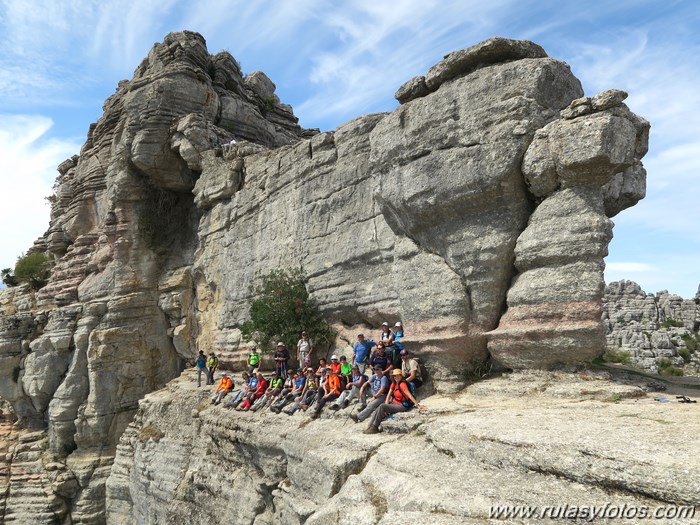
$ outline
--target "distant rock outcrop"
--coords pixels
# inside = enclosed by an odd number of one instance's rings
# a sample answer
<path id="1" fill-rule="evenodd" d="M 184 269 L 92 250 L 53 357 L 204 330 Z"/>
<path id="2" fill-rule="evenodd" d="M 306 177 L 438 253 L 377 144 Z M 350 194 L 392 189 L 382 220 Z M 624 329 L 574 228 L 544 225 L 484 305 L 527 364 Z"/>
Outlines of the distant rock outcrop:
<path id="1" fill-rule="evenodd" d="M 36 294 L 21 288 L 0 292 L 0 397 L 10 403 L 22 426 L 39 431 L 27 438 L 25 473 L 42 488 L 42 497 L 31 498 L 22 492 L 5 492 L 5 516 L 33 515 L 40 523 L 68 519 L 78 523 L 103 520 L 105 485 L 119 439 L 136 412 L 139 400 L 179 375 L 199 349 L 222 351 L 232 364 L 241 359 L 241 324 L 247 317 L 250 285 L 257 273 L 285 267 L 304 267 L 311 293 L 340 334 L 334 350 L 347 353 L 356 332 L 376 330 L 383 320 L 402 320 L 407 328 L 407 345 L 422 358 L 438 391 L 451 392 L 463 386 L 465 373 L 491 356 L 509 368 L 538 368 L 589 361 L 605 349 L 602 323 L 603 263 L 613 224 L 607 219 L 644 196 L 644 170 L 639 161 L 646 151 L 649 124 L 626 109 L 623 92 L 612 90 L 588 99 L 567 64 L 551 58 L 534 43 L 495 38 L 453 54 L 397 91 L 400 106 L 392 113 L 365 115 L 326 133 L 301 128 L 289 107 L 278 100 L 273 82 L 260 71 L 244 76 L 230 54 L 209 55 L 203 37 L 193 32 L 170 33 L 105 103 L 103 118 L 91 126 L 80 154 L 61 164 L 49 231 L 35 245 L 56 261 L 49 284 Z M 24 475 L 10 468 L 9 478 Z"/>
<path id="2" fill-rule="evenodd" d="M 646 294 L 636 282 L 625 280 L 611 283 L 605 288 L 603 322 L 606 332 L 607 349 L 612 352 L 611 357 L 627 362 L 633 366 L 653 372 L 658 372 L 663 359 L 674 368 L 683 369 L 686 375 L 700 375 L 700 298 L 697 294 L 694 299 L 684 299 L 665 290 L 654 294 Z"/>

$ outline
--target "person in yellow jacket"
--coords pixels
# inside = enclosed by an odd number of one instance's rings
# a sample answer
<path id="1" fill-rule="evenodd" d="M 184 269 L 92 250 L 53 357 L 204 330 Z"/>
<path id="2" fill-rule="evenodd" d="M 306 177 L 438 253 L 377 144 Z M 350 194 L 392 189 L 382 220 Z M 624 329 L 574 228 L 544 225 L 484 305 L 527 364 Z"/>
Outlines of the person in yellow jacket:
<path id="1" fill-rule="evenodd" d="M 233 390 L 234 386 L 234 382 L 233 381 L 226 372 L 224 372 L 218 385 L 212 397 L 212 403 L 218 405 L 221 401 L 229 392 Z"/>

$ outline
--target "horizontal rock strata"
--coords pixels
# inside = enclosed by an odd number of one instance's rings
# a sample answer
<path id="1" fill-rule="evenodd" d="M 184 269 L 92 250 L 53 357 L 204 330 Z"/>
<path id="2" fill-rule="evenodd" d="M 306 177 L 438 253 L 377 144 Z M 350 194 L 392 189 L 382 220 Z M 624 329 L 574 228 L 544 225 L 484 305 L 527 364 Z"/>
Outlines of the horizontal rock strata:
<path id="1" fill-rule="evenodd" d="M 453 54 L 399 90 L 400 105 L 394 112 L 362 116 L 325 133 L 300 127 L 290 107 L 278 99 L 273 81 L 260 71 L 245 75 L 229 53 L 209 54 L 203 36 L 188 31 L 167 35 L 105 102 L 103 116 L 90 127 L 81 153 L 61 163 L 48 231 L 31 249 L 49 254 L 54 264 L 49 284 L 37 292 L 21 287 L 0 291 L 0 397 L 10 404 L 19 429 L 34 433 L 40 464 L 59 464 L 63 484 L 37 473 L 47 498 L 35 507 L 37 522 L 99 523 L 104 520 L 105 484 L 121 436 L 138 411 L 139 400 L 176 378 L 200 350 L 219 352 L 232 365 L 242 365 L 246 345 L 239 328 L 247 318 L 251 284 L 259 273 L 301 266 L 309 279 L 309 292 L 340 335 L 328 351 L 348 354 L 359 330 L 376 337 L 382 320 L 401 320 L 407 328 L 406 344 L 426 364 L 429 383 L 442 393 L 456 392 L 490 356 L 511 369 L 586 362 L 604 350 L 601 310 L 603 259 L 611 236 L 610 217 L 644 197 L 645 172 L 640 160 L 647 148 L 648 123 L 624 107 L 625 93 L 611 89 L 589 99 L 568 67 L 531 42 L 494 38 Z M 246 507 L 250 517 L 276 497 L 265 487 L 280 477 L 280 451 L 271 440 L 258 451 L 265 474 Z M 5 519 L 20 522 L 32 515 L 21 491 L 4 495 Z M 126 498 L 122 511 L 115 494 L 111 513 L 132 513 L 136 521 L 152 520 L 143 500 Z M 372 452 L 358 439 L 343 471 L 353 473 Z M 332 476 L 319 483 L 317 498 L 335 495 L 344 481 Z M 285 515 L 306 514 L 307 502 L 292 499 Z M 305 444 L 291 440 L 284 453 L 303 458 Z M 230 481 L 249 488 L 249 474 L 236 471 Z M 172 487 L 153 489 L 151 497 L 170 497 Z M 183 502 L 183 515 L 200 511 Z M 14 464 L 19 452 L 8 452 L 6 461 Z"/>
<path id="2" fill-rule="evenodd" d="M 674 368 L 683 370 L 686 375 L 700 375 L 700 294 L 693 299 L 684 299 L 677 295 L 662 291 L 652 295 L 644 292 L 638 284 L 632 281 L 617 281 L 606 286 L 603 307 L 603 321 L 607 347 L 610 354 L 608 358 L 652 372 L 658 372 L 661 360 L 665 358 Z"/>

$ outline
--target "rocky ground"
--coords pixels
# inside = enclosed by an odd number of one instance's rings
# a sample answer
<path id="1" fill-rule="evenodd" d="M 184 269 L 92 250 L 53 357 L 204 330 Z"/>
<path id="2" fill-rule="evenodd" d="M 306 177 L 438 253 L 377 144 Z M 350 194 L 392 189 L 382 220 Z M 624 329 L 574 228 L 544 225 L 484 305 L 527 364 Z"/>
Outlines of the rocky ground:
<path id="1" fill-rule="evenodd" d="M 325 411 L 319 420 L 310 421 L 305 414 L 241 413 L 210 405 L 207 389 L 197 388 L 193 374 L 189 371 L 163 389 L 147 396 L 121 441 L 107 487 L 107 517 L 109 523 L 242 523 L 259 525 L 277 523 L 335 524 L 454 523 L 549 523 L 548 519 L 490 519 L 489 510 L 493 505 L 570 506 L 629 506 L 700 505 L 700 447 L 696 438 L 700 430 L 700 405 L 676 403 L 673 387 L 617 371 L 516 372 L 478 382 L 457 395 L 426 397 L 427 412 L 414 411 L 385 422 L 382 434 L 366 436 L 347 416 L 353 407 L 337 413 Z M 594 523 L 646 523 L 640 520 L 594 519 Z M 660 519 L 649 523 L 698 523 L 691 519 Z M 662 396 L 671 402 L 655 401 Z"/>

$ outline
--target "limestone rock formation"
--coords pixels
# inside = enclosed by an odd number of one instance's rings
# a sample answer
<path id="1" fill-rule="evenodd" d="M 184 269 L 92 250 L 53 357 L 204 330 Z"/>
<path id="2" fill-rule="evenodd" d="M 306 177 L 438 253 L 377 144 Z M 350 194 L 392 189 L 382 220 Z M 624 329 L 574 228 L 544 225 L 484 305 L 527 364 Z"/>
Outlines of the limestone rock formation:
<path id="1" fill-rule="evenodd" d="M 633 366 L 653 372 L 658 372 L 661 359 L 667 359 L 673 367 L 684 370 L 685 375 L 700 375 L 700 299 L 684 299 L 665 290 L 654 294 L 646 294 L 637 283 L 630 281 L 617 281 L 609 284 L 605 289 L 603 322 L 606 332 L 607 347 L 614 357 L 621 358 Z"/>
<path id="2" fill-rule="evenodd" d="M 700 424 L 693 406 L 670 403 L 661 406 L 644 392 L 647 387 L 601 373 L 519 372 L 476 384 L 456 396 L 428 398 L 429 413 L 421 414 L 416 410 L 387 421 L 382 435 L 363 436 L 344 413 L 322 413 L 322 418 L 304 425 L 305 415 L 237 412 L 211 405 L 189 372 L 141 402 L 139 411 L 121 440 L 107 488 L 108 523 L 314 524 L 323 525 L 366 523 L 384 525 L 412 522 L 436 525 L 458 523 L 556 523 L 562 520 L 489 521 L 491 505 L 565 506 L 645 506 L 652 510 L 668 504 L 691 506 L 700 503 L 697 434 Z M 632 519 L 634 523 L 692 524 L 692 518 L 680 516 L 670 520 Z M 619 524 L 628 520 L 598 518 L 584 522 Z"/>
<path id="3" fill-rule="evenodd" d="M 137 412 L 139 400 L 179 375 L 199 350 L 222 352 L 231 365 L 241 364 L 245 345 L 239 327 L 248 316 L 250 286 L 259 272 L 301 266 L 309 278 L 310 293 L 341 335 L 331 350 L 348 355 L 355 333 L 376 331 L 383 320 L 402 320 L 407 329 L 406 344 L 424 360 L 433 386 L 442 393 L 459 391 L 468 372 L 491 356 L 508 368 L 526 368 L 585 362 L 604 351 L 601 311 L 603 258 L 612 233 L 609 218 L 643 197 L 645 173 L 640 161 L 646 150 L 649 124 L 623 106 L 624 92 L 610 90 L 588 99 L 566 64 L 549 57 L 536 43 L 496 38 L 454 53 L 397 92 L 401 104 L 394 112 L 362 116 L 325 133 L 300 128 L 291 108 L 276 97 L 274 83 L 261 71 L 245 76 L 229 53 L 209 55 L 201 34 L 182 32 L 168 35 L 104 104 L 104 115 L 90 127 L 82 152 L 61 164 L 49 229 L 33 248 L 50 254 L 55 263 L 48 286 L 35 293 L 24 287 L 0 291 L 0 398 L 9 402 L 29 445 L 36 475 L 26 479 L 28 488 L 4 493 L 5 520 L 42 516 L 38 522 L 96 523 L 104 520 L 105 484 L 120 438 Z M 275 476 L 280 452 L 272 445 L 257 453 Z M 137 522 L 149 512 L 131 495 L 123 499 Z M 344 472 L 354 470 L 368 450 L 359 440 Z M 341 482 L 331 477 L 321 483 L 319 495 L 332 495 Z M 302 458 L 304 444 L 291 442 L 286 451 Z M 287 514 L 305 514 L 296 499 Z M 6 456 L 11 464 L 26 447 L 19 447 Z M 264 479 L 257 492 L 269 499 Z M 162 432 L 151 429 L 145 442 Z"/>

